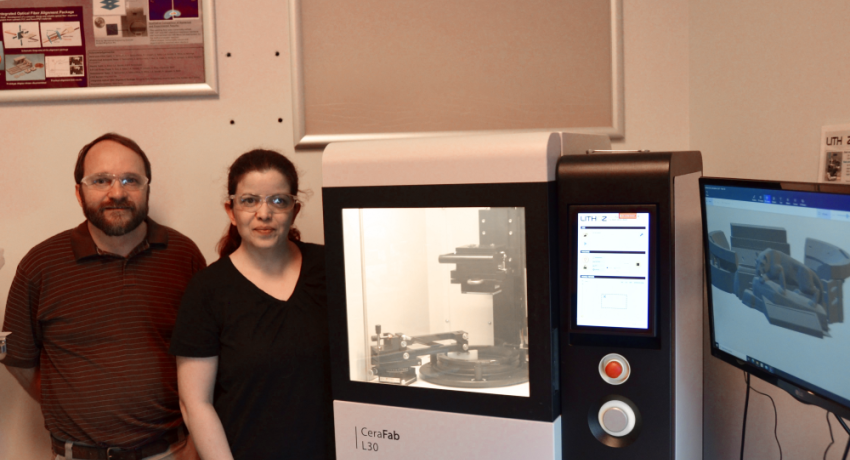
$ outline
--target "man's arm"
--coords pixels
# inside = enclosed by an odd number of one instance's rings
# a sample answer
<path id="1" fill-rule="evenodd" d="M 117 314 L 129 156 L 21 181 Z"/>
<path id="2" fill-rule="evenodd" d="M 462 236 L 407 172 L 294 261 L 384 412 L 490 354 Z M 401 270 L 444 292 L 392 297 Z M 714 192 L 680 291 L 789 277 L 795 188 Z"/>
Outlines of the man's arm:
<path id="1" fill-rule="evenodd" d="M 28 261 L 31 257 L 32 251 L 19 264 L 8 295 L 2 331 L 10 333 L 6 340 L 8 349 L 5 357 L 0 361 L 15 379 L 34 400 L 41 405 L 41 383 L 39 362 L 40 362 L 41 343 L 37 335 L 40 327 L 35 317 L 38 307 L 40 288 L 40 276 L 32 276 L 28 269 Z"/>
<path id="2" fill-rule="evenodd" d="M 180 407 L 186 425 L 190 432 L 200 457 L 206 460 L 234 460 L 220 419 L 213 405 L 213 396 L 218 364 L 218 356 L 201 358 L 184 357 L 176 356 Z"/>
<path id="3" fill-rule="evenodd" d="M 41 404 L 41 384 L 39 367 L 27 368 L 14 367 L 6 365 L 6 368 L 16 380 L 35 401 Z"/>

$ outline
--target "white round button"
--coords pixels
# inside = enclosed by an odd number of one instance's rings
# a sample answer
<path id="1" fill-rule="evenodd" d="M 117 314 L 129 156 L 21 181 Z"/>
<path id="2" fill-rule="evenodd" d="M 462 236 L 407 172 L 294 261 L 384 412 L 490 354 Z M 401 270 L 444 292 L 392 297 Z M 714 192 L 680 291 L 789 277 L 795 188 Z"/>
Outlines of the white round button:
<path id="1" fill-rule="evenodd" d="M 607 410 L 602 414 L 602 424 L 604 427 L 612 432 L 621 432 L 625 430 L 628 425 L 628 417 L 622 409 L 614 407 Z"/>
<path id="2" fill-rule="evenodd" d="M 603 404 L 598 413 L 598 420 L 601 427 L 605 432 L 612 436 L 621 437 L 627 435 L 635 428 L 636 418 L 634 411 L 625 401 L 613 400 Z"/>

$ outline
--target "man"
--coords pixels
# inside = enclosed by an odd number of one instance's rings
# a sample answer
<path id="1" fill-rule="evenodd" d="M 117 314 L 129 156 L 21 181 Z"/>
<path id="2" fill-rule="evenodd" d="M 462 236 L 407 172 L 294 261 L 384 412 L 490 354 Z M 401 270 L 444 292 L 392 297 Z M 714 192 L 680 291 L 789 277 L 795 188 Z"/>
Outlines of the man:
<path id="1" fill-rule="evenodd" d="M 42 405 L 46 428 L 50 431 L 56 459 L 179 459 L 196 458 L 193 444 L 187 440 L 178 403 L 175 362 L 168 349 L 180 299 L 191 276 L 205 266 L 204 258 L 192 241 L 170 228 L 162 226 L 147 217 L 151 174 L 149 161 L 137 144 L 126 137 L 110 133 L 97 138 L 80 151 L 75 169 L 76 195 L 86 219 L 80 226 L 57 235 L 36 246 L 21 261 L 8 296 L 4 330 L 12 332 L 8 340 L 8 354 L 2 362 L 19 383 Z"/>

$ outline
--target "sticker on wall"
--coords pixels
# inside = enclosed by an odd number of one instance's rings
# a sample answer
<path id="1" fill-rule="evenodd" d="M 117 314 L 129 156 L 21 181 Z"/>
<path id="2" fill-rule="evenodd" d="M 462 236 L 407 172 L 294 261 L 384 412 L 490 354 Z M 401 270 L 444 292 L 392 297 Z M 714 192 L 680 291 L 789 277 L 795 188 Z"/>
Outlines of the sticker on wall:
<path id="1" fill-rule="evenodd" d="M 36 48 L 40 47 L 39 22 L 5 22 L 2 27 L 3 33 L 3 43 L 7 49 L 18 48 Z"/>
<path id="2" fill-rule="evenodd" d="M 93 9 L 92 14 L 95 16 L 121 16 L 126 14 L 126 0 L 92 0 L 92 5 Z"/>
<path id="3" fill-rule="evenodd" d="M 821 144 L 818 174 L 818 182 L 850 183 L 850 124 L 822 126 Z"/>

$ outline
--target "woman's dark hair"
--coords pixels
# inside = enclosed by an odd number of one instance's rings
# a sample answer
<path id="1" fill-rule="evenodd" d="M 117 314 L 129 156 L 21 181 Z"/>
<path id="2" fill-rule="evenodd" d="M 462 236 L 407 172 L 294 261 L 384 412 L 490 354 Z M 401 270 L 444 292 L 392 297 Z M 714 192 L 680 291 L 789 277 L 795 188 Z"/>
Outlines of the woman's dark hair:
<path id="1" fill-rule="evenodd" d="M 260 149 L 256 149 L 243 154 L 235 160 L 229 168 L 227 190 L 228 196 L 235 194 L 238 184 L 247 173 L 258 171 L 276 170 L 281 173 L 289 184 L 291 192 L 294 195 L 300 192 L 298 188 L 298 175 L 293 163 L 280 153 L 273 151 Z M 216 247 L 220 257 L 230 256 L 241 244 L 241 238 L 236 227 L 230 223 L 228 230 L 219 242 Z M 289 229 L 288 239 L 294 241 L 300 241 L 300 232 L 294 226 Z"/>

